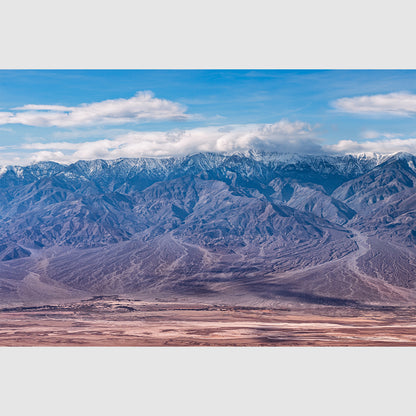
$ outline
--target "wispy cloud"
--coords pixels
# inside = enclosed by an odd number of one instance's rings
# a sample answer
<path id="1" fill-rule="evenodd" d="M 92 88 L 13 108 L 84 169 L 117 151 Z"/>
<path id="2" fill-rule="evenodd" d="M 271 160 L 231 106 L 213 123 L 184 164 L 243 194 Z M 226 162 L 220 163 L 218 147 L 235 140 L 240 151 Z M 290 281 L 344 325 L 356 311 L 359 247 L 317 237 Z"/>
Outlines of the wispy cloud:
<path id="1" fill-rule="evenodd" d="M 416 138 L 401 139 L 398 138 L 373 141 L 375 140 L 361 142 L 350 140 L 342 140 L 335 144 L 325 146 L 325 149 L 331 152 L 342 153 L 374 153 L 389 154 L 402 151 L 416 154 Z"/>
<path id="2" fill-rule="evenodd" d="M 399 133 L 384 132 L 380 132 L 373 130 L 366 130 L 361 133 L 362 138 L 370 140 L 380 138 L 378 139 L 384 138 L 388 139 L 399 138 L 403 136 L 403 134 Z"/>
<path id="3" fill-rule="evenodd" d="M 59 105 L 48 105 L 30 104 L 14 108 L 10 111 L 6 111 L 0 112 L 0 124 L 20 124 L 29 126 L 46 127 L 66 127 L 81 126 L 114 125 L 128 123 L 136 123 L 151 120 L 185 120 L 192 116 L 186 113 L 186 107 L 181 104 L 164 99 L 156 98 L 152 92 L 145 91 L 143 92 L 137 92 L 135 96 L 127 99 L 122 98 L 84 104 L 74 107 L 70 107 Z"/>
<path id="4" fill-rule="evenodd" d="M 405 92 L 395 92 L 388 94 L 368 95 L 337 99 L 332 104 L 336 109 L 343 112 L 356 114 L 379 115 L 410 116 L 416 115 L 416 94 L 413 94 Z"/>

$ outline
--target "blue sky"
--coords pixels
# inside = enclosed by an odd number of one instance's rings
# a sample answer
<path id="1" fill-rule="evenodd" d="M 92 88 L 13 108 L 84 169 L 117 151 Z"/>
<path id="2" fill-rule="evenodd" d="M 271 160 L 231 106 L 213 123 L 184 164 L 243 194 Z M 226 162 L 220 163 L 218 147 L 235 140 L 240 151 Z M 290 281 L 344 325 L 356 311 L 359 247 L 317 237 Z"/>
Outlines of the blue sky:
<path id="1" fill-rule="evenodd" d="M 416 151 L 416 72 L 405 70 L 384 71 L 300 70 L 116 70 L 42 71 L 2 70 L 0 74 L 0 163 L 24 164 L 42 160 L 69 162 L 81 158 L 113 158 L 129 156 L 164 156 L 209 150 L 216 151 L 234 151 L 257 146 L 269 150 L 316 152 L 322 151 L 341 152 L 373 152 Z"/>

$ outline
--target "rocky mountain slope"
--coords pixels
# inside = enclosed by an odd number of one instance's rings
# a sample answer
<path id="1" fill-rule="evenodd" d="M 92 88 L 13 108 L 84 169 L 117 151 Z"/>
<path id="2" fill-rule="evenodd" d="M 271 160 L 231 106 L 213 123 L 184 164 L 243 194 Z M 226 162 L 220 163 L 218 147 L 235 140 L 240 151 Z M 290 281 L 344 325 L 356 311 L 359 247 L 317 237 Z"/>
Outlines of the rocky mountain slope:
<path id="1" fill-rule="evenodd" d="M 311 155 L 248 152 L 227 155 L 207 153 L 175 158 L 152 158 L 82 161 L 69 165 L 46 162 L 23 167 L 4 166 L 0 171 L 0 297 L 4 301 L 23 300 L 67 299 L 85 294 L 126 293 L 151 293 L 172 296 L 195 296 L 256 303 L 291 302 L 326 303 L 360 302 L 405 303 L 414 301 L 416 278 L 416 263 L 414 259 L 416 244 L 416 158 L 408 154 L 398 154 L 384 157 Z"/>

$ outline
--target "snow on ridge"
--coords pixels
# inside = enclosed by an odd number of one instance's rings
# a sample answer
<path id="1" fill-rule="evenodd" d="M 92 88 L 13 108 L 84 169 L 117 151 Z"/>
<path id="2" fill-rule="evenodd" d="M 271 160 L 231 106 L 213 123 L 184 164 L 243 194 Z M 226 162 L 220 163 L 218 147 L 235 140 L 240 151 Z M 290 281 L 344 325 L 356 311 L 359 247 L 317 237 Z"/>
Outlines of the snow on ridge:
<path id="1" fill-rule="evenodd" d="M 79 169 L 87 176 L 101 175 L 105 171 L 114 170 L 114 175 L 131 173 L 135 174 L 141 171 L 147 171 L 159 175 L 164 175 L 176 169 L 188 169 L 211 170 L 218 168 L 227 160 L 237 157 L 232 163 L 238 164 L 240 159 L 249 159 L 263 164 L 273 169 L 282 169 L 290 165 L 300 165 L 307 167 L 316 172 L 328 173 L 334 171 L 342 174 L 362 171 L 366 171 L 384 162 L 393 156 L 400 158 L 408 158 L 413 155 L 398 152 L 391 154 L 384 154 L 367 152 L 351 154 L 331 154 L 327 153 L 315 154 L 309 154 L 262 151 L 252 149 L 244 151 L 223 153 L 211 152 L 201 152 L 183 156 L 126 158 L 110 159 L 80 160 L 71 164 L 62 164 L 55 162 L 40 162 L 25 166 L 0 166 L 0 177 L 9 171 L 13 171 L 19 178 L 27 173 L 38 177 L 72 167 Z"/>

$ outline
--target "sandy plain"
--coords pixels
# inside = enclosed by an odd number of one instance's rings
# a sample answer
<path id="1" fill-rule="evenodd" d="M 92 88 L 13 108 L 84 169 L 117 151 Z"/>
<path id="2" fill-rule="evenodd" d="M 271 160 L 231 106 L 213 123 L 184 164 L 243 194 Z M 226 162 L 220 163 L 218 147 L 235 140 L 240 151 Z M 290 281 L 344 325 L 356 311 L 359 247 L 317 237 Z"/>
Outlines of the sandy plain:
<path id="1" fill-rule="evenodd" d="M 416 307 L 392 307 L 374 306 L 365 308 L 322 306 L 311 308 L 270 308 L 217 305 L 128 299 L 115 296 L 101 296 L 68 304 L 1 308 L 0 313 L 0 346 L 416 346 Z"/>

